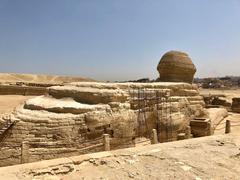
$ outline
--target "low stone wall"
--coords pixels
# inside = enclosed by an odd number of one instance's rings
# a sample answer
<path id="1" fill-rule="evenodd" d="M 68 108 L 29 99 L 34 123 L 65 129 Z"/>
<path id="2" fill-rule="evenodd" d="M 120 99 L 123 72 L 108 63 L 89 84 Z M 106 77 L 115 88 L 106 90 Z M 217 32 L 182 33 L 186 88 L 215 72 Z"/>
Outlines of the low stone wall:
<path id="1" fill-rule="evenodd" d="M 0 178 L 9 180 L 52 179 L 58 180 L 63 179 L 116 179 L 116 177 L 119 179 L 224 179 L 239 179 L 240 169 L 239 153 L 240 141 L 238 137 L 230 134 L 228 135 L 224 135 L 207 137 L 169 143 L 159 144 L 149 146 L 145 146 L 121 150 L 103 152 L 65 158 L 44 161 L 26 164 L 0 168 Z"/>
<path id="2" fill-rule="evenodd" d="M 232 107 L 231 107 L 233 112 L 240 113 L 240 98 L 234 98 L 232 99 L 233 103 L 232 101 Z"/>
<path id="3" fill-rule="evenodd" d="M 30 96 L 34 96 L 43 95 L 47 93 L 48 91 L 46 87 L 42 87 L 26 86 L 8 85 L 0 85 L 0 95 L 19 95 Z"/>

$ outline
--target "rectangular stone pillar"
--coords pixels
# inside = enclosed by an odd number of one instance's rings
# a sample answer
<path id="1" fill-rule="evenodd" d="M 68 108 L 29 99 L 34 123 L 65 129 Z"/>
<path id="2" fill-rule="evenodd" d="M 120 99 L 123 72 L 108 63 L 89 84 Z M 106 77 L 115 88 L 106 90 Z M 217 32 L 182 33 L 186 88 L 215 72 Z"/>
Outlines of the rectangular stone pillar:
<path id="1" fill-rule="evenodd" d="M 185 134 L 186 134 L 186 139 L 190 139 L 191 137 L 191 127 L 189 126 L 187 126 Z"/>
<path id="2" fill-rule="evenodd" d="M 231 131 L 231 124 L 230 120 L 226 120 L 225 133 L 226 134 L 230 133 Z"/>
<path id="3" fill-rule="evenodd" d="M 29 161 L 29 142 L 27 141 L 23 141 L 21 147 L 21 163 L 23 164 L 24 163 L 28 163 Z"/>
<path id="4" fill-rule="evenodd" d="M 155 129 L 153 129 L 152 132 L 151 140 L 151 144 L 157 144 L 158 142 L 157 130 Z"/>
<path id="5" fill-rule="evenodd" d="M 103 137 L 104 151 L 110 151 L 110 135 L 108 134 L 104 134 Z"/>

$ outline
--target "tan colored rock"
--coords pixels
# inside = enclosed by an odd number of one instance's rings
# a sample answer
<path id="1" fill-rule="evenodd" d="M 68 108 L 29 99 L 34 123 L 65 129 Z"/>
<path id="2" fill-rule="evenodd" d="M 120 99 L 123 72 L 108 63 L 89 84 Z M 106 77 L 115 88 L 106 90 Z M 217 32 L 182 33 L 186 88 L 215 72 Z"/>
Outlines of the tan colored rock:
<path id="1" fill-rule="evenodd" d="M 232 101 L 232 110 L 233 112 L 240 113 L 240 98 L 233 98 Z"/>
<path id="2" fill-rule="evenodd" d="M 87 88 L 102 89 L 106 89 L 110 90 L 117 89 L 126 90 L 135 89 L 137 90 L 138 88 L 143 89 L 143 88 L 148 89 L 157 89 L 162 90 L 169 89 L 173 91 L 186 90 L 194 90 L 198 91 L 198 87 L 196 85 L 183 82 L 162 82 L 144 83 L 134 83 L 130 82 L 126 83 L 110 83 L 92 82 L 73 82 L 75 83 L 71 83 L 67 84 L 68 87 L 72 86 L 72 88 L 77 87 Z M 187 92 L 186 95 L 189 95 Z"/>
<path id="3" fill-rule="evenodd" d="M 160 81 L 169 82 L 183 82 L 192 83 L 193 81 L 194 75 L 196 71 L 196 68 L 191 59 L 187 54 L 179 51 L 171 51 L 164 54 L 159 63 L 157 68 L 159 72 L 160 76 Z"/>
<path id="4" fill-rule="evenodd" d="M 87 87 L 83 87 L 65 86 L 55 86 L 57 87 L 53 87 L 49 88 L 49 95 L 54 96 L 52 97 L 59 98 L 70 97 L 79 102 L 87 104 L 97 104 L 101 103 L 106 104 L 112 102 L 124 102 L 127 100 L 128 96 L 128 94 L 124 91 L 120 90 L 102 89 Z"/>
<path id="5" fill-rule="evenodd" d="M 223 121 L 225 117 L 229 116 L 228 115 L 228 111 L 224 108 L 210 108 L 208 109 L 207 110 L 207 111 L 209 115 L 210 121 L 211 119 L 213 129 L 216 129 L 214 128 L 222 122 L 220 121 Z"/>
<path id="6" fill-rule="evenodd" d="M 40 96 L 29 100 L 25 102 L 24 108 L 26 109 L 35 110 L 43 110 L 51 112 L 60 113 L 65 113 L 80 114 L 85 113 L 91 111 L 98 111 L 105 110 L 109 109 L 110 111 L 110 106 L 106 104 L 97 105 L 95 104 L 83 104 L 75 101 L 71 98 L 67 98 L 57 99 L 50 96 Z"/>
<path id="7" fill-rule="evenodd" d="M 102 138 L 102 134 L 109 134 L 111 138 L 110 145 L 112 149 L 131 147 L 135 145 L 135 139 L 141 135 L 148 139 L 150 133 L 160 125 L 159 136 L 160 142 L 176 140 L 179 133 L 185 133 L 191 119 L 199 115 L 204 114 L 204 104 L 203 99 L 199 94 L 196 86 L 188 83 L 167 83 L 163 82 L 155 83 L 92 83 L 84 82 L 82 83 L 73 83 L 63 86 L 49 87 L 49 94 L 31 99 L 26 101 L 24 105 L 19 106 L 12 114 L 11 119 L 19 121 L 12 127 L 11 131 L 2 143 L 0 150 L 0 166 L 16 164 L 20 162 L 19 155 L 22 141 L 28 141 L 30 145 L 29 152 L 29 161 L 32 162 L 42 159 L 50 159 L 58 157 L 65 157 L 92 152 L 103 151 Z M 145 121 L 141 126 L 143 130 L 139 130 L 139 117 L 144 114 L 139 113 L 139 107 L 138 100 L 133 96 L 134 92 L 137 93 L 139 89 L 144 89 L 146 97 L 152 97 L 158 90 L 163 97 L 167 92 L 169 96 L 166 102 L 157 104 L 156 100 L 146 100 L 145 106 L 142 110 L 146 111 Z M 157 117 L 160 117 L 161 123 L 157 122 Z"/>

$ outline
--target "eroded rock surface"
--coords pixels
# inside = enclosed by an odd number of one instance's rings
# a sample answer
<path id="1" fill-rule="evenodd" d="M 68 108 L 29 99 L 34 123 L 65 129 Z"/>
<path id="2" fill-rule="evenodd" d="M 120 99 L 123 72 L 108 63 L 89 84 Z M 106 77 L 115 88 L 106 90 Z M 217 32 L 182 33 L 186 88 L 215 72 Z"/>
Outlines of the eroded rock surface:
<path id="1" fill-rule="evenodd" d="M 186 53 L 178 51 L 171 51 L 164 54 L 159 63 L 157 68 L 159 72 L 160 76 L 160 81 L 169 82 L 184 82 L 191 83 L 193 82 L 193 78 L 196 71 L 196 68 L 191 59 Z"/>
<path id="2" fill-rule="evenodd" d="M 29 162 L 39 161 L 38 160 L 75 155 L 103 150 L 102 135 L 106 133 L 110 135 L 111 139 L 111 149 L 130 147 L 135 146 L 135 139 L 140 136 L 149 137 L 153 128 L 159 130 L 158 138 L 160 142 L 177 140 L 177 135 L 186 131 L 189 125 L 190 119 L 205 115 L 203 98 L 199 94 L 197 86 L 186 83 L 83 83 L 71 83 L 65 86 L 50 87 L 47 95 L 34 98 L 27 101 L 13 112 L 11 120 L 17 122 L 9 131 L 3 139 L 1 143 L 0 165 L 11 165 L 21 163 L 21 146 L 23 141 L 29 142 Z M 157 91 L 160 93 L 161 99 L 164 94 L 170 93 L 164 103 L 151 98 Z M 139 98 L 136 93 L 140 89 L 145 91 L 145 101 L 141 101 L 139 107 Z M 139 130 L 139 119 L 144 118 Z"/>
<path id="3" fill-rule="evenodd" d="M 232 110 L 233 112 L 240 113 L 240 98 L 233 98 L 232 101 Z"/>
<path id="4" fill-rule="evenodd" d="M 51 179 L 61 180 L 76 179 L 84 179 L 88 180 L 95 179 L 170 179 L 185 179 L 189 180 L 196 179 L 239 179 L 240 169 L 240 144 L 238 136 L 228 135 L 223 136 L 221 135 L 182 141 L 160 144 L 149 146 L 106 152 L 85 155 L 38 162 L 29 164 L 19 165 L 12 167 L 8 167 L 0 168 L 0 177 L 3 179 L 28 179 L 44 179 L 42 180 Z"/>

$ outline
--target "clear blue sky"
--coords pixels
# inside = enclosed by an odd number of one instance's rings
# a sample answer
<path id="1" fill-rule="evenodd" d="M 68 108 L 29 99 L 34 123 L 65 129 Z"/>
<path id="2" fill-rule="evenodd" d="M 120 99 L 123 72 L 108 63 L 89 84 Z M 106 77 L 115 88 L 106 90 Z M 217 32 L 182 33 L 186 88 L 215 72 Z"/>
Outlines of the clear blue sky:
<path id="1" fill-rule="evenodd" d="M 240 0 L 0 0 L 0 72 L 29 73 L 85 76 L 101 80 L 124 80 L 141 78 L 145 77 L 154 78 L 158 76 L 156 67 L 161 56 L 168 50 L 177 50 L 186 51 L 192 58 L 198 69 L 197 77 L 232 75 L 240 75 Z"/>

